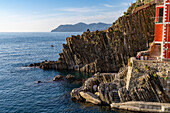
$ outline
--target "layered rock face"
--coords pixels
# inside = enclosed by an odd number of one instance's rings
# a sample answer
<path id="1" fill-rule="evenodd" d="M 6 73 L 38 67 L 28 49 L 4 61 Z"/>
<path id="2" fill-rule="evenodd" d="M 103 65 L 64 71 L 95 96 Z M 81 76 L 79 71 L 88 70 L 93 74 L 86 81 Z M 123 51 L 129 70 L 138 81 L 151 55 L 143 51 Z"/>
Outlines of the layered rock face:
<path id="1" fill-rule="evenodd" d="M 71 98 L 74 99 L 79 100 L 77 101 L 82 101 L 86 100 L 87 102 L 91 102 L 89 101 L 87 101 L 89 97 L 85 97 L 81 95 L 82 91 L 84 94 L 88 94 L 90 93 L 94 95 L 93 98 L 94 98 L 101 101 L 100 103 L 98 102 L 94 103 L 94 101 L 90 101 L 92 102 L 90 103 L 99 104 L 109 104 L 113 102 L 120 102 L 120 99 L 118 95 L 118 89 L 124 86 L 125 86 L 125 84 L 124 80 L 119 78 L 119 74 L 103 73 L 101 74 L 99 74 L 94 77 L 90 78 L 87 80 L 85 82 L 82 87 L 72 90 L 71 94 Z M 95 86 L 97 87 L 94 87 Z"/>
<path id="2" fill-rule="evenodd" d="M 110 105 L 108 104 L 115 103 L 133 101 L 157 102 L 164 103 L 169 103 L 170 101 L 169 93 L 165 91 L 170 89 L 168 89 L 168 84 L 170 81 L 168 81 L 167 76 L 169 79 L 170 75 L 169 73 L 170 71 L 170 63 L 164 63 L 158 62 L 160 63 L 155 63 L 152 61 L 139 61 L 135 60 L 132 66 L 132 70 L 130 75 L 128 75 L 129 68 L 121 68 L 119 72 L 120 73 L 106 73 L 98 74 L 93 77 L 86 80 L 83 86 L 79 88 L 72 90 L 71 95 L 72 99 L 76 99 L 77 100 L 82 101 L 86 100 L 86 102 L 90 102 L 97 104 L 105 104 Z M 90 96 L 90 98 L 95 98 L 90 101 L 89 101 L 88 97 L 81 96 L 81 92 L 89 94 L 89 93 L 93 95 L 94 96 Z M 99 103 L 98 101 L 94 101 L 95 100 L 99 100 Z M 130 76 L 130 79 L 127 78 Z M 154 65 L 159 65 L 157 66 Z"/>
<path id="3" fill-rule="evenodd" d="M 88 30 L 81 35 L 73 36 L 67 38 L 67 44 L 63 44 L 63 51 L 60 55 L 60 57 L 57 62 L 45 62 L 41 63 L 40 67 L 44 69 L 71 70 L 75 70 L 87 72 L 119 72 L 117 71 L 121 68 L 119 67 L 125 67 L 126 64 L 127 66 L 128 59 L 129 57 L 134 56 L 136 55 L 138 51 L 146 50 L 148 47 L 149 43 L 153 41 L 154 29 L 154 24 L 155 10 L 155 6 L 154 4 L 150 4 L 146 6 L 146 7 L 139 10 L 135 10 L 136 5 L 132 5 L 128 10 L 128 15 L 126 14 L 118 19 L 110 28 L 104 31 L 101 31 L 91 32 Z M 131 10 L 131 14 L 129 13 Z"/>
<path id="4" fill-rule="evenodd" d="M 122 102 L 125 102 L 133 100 L 134 101 L 138 101 L 157 102 L 170 102 L 169 93 L 170 92 L 166 92 L 169 90 L 169 86 L 168 83 L 170 82 L 168 79 L 170 76 L 170 63 L 168 62 L 149 61 L 145 61 L 135 60 L 133 62 L 132 69 L 132 73 L 131 73 L 129 81 L 128 82 L 128 78 L 126 83 L 129 83 L 128 88 L 127 86 L 120 89 L 119 90 L 119 95 Z"/>

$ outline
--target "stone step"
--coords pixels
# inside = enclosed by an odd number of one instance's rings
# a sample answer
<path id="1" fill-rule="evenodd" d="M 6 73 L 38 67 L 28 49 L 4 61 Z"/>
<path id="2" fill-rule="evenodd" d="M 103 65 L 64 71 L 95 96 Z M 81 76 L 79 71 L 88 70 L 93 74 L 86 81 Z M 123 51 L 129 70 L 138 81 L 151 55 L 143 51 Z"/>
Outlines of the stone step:
<path id="1" fill-rule="evenodd" d="M 170 77 L 168 75 L 167 86 L 166 90 L 168 95 L 170 95 Z M 169 75 L 169 72 L 168 73 Z"/>
<path id="2" fill-rule="evenodd" d="M 114 92 L 113 95 L 115 103 L 116 102 L 120 102 L 120 98 L 119 97 L 118 92 Z"/>

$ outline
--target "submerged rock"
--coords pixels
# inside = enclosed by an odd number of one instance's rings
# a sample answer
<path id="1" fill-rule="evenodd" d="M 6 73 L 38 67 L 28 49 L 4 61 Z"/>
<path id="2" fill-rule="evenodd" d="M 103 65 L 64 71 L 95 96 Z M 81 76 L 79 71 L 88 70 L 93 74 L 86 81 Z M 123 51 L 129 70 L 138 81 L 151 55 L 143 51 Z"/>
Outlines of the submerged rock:
<path id="1" fill-rule="evenodd" d="M 35 82 L 38 84 L 42 82 L 40 81 Z"/>
<path id="2" fill-rule="evenodd" d="M 67 80 L 75 80 L 75 76 L 70 74 L 69 73 L 66 77 Z"/>
<path id="3" fill-rule="evenodd" d="M 53 81 L 57 81 L 64 80 L 64 76 L 60 75 L 58 75 L 54 77 L 53 80 Z"/>
<path id="4" fill-rule="evenodd" d="M 29 67 L 38 67 L 42 64 L 40 63 L 32 63 L 34 64 L 30 64 Z"/>

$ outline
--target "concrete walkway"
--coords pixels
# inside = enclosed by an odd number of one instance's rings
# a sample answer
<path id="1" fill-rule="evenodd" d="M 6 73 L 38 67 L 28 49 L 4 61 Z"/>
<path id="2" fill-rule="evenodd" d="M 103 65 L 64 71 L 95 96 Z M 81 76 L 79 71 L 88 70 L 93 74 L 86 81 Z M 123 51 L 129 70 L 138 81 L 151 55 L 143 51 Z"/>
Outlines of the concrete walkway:
<path id="1" fill-rule="evenodd" d="M 130 111 L 141 112 L 153 112 L 157 113 L 161 112 L 166 113 L 170 113 L 170 103 L 166 103 L 150 102 L 134 101 L 130 101 L 132 102 L 118 103 L 113 103 L 109 106 L 111 106 L 111 108 L 116 109 L 126 110 Z"/>

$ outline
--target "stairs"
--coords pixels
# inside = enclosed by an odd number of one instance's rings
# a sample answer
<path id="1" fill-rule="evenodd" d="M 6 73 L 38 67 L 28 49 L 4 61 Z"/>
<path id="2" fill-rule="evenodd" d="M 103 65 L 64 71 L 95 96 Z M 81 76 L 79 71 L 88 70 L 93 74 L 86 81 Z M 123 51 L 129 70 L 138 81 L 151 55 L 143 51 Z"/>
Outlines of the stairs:
<path id="1" fill-rule="evenodd" d="M 115 103 L 119 103 L 120 101 L 119 95 L 118 94 L 118 90 L 113 90 L 113 95 L 114 101 Z"/>

